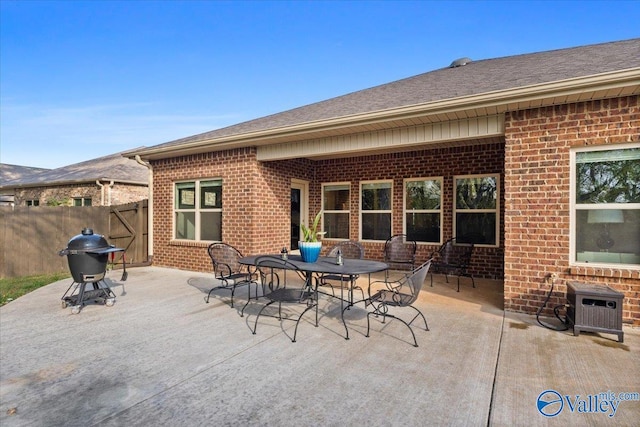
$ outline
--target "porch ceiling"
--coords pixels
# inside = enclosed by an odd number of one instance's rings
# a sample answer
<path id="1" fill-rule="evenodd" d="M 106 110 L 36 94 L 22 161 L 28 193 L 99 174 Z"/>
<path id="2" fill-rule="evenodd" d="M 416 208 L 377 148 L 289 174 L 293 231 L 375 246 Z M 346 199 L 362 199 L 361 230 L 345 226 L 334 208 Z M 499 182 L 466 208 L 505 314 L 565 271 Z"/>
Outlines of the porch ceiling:
<path id="1" fill-rule="evenodd" d="M 296 158 L 323 159 L 404 151 L 431 147 L 472 145 L 491 140 L 501 140 L 504 133 L 504 114 L 485 117 L 479 117 L 435 123 L 399 126 L 390 129 L 372 130 L 348 134 L 308 139 L 261 146 L 257 147 L 257 159 L 261 161 L 269 161 Z"/>

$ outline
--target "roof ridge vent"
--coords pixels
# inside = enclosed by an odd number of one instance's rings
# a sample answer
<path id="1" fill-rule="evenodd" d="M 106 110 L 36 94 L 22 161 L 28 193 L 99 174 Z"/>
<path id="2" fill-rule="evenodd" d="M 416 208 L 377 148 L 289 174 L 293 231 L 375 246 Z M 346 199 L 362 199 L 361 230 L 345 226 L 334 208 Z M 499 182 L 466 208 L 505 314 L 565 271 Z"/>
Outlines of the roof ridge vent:
<path id="1" fill-rule="evenodd" d="M 450 65 L 449 68 L 455 68 L 467 65 L 467 64 L 472 62 L 472 59 L 471 59 L 467 57 L 463 57 L 453 61 Z"/>

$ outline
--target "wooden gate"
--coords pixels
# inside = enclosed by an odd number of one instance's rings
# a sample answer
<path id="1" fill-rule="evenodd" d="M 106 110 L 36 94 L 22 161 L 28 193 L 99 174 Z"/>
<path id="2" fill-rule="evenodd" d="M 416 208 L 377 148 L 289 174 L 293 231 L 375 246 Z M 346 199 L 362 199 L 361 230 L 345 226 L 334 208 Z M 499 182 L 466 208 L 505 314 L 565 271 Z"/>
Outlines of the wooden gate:
<path id="1" fill-rule="evenodd" d="M 144 264 L 148 262 L 148 200 L 144 200 L 125 205 L 113 206 L 111 208 L 109 220 L 109 232 L 108 239 L 109 243 L 117 247 L 125 249 L 125 253 L 117 252 L 114 261 L 118 264 L 122 264 L 123 255 L 127 264 L 136 265 Z"/>

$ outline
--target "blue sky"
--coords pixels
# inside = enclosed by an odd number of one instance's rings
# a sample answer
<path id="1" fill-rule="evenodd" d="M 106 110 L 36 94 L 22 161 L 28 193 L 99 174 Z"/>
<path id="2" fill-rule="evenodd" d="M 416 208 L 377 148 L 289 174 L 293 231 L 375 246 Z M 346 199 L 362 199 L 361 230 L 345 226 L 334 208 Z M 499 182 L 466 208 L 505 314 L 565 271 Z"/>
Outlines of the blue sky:
<path id="1" fill-rule="evenodd" d="M 566 2 L 468 1 L 167 1 L 24 1 L 0 0 L 0 163 L 55 168 L 142 146 L 151 146 L 448 66 L 454 59 L 465 56 L 478 60 L 640 37 L 640 1 L 570 1 Z"/>

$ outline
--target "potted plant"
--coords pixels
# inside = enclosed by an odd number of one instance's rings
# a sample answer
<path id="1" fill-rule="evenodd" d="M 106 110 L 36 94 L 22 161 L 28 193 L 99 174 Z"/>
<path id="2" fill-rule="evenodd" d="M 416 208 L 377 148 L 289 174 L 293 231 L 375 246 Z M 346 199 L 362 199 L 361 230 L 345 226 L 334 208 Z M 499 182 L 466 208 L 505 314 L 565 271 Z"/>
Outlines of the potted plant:
<path id="1" fill-rule="evenodd" d="M 321 210 L 315 217 L 311 227 L 301 224 L 302 235 L 302 239 L 299 243 L 299 248 L 303 261 L 308 262 L 314 262 L 318 259 L 322 246 L 322 242 L 317 239 L 326 233 L 322 232 L 318 232 L 317 229 L 319 225 L 321 217 Z"/>

